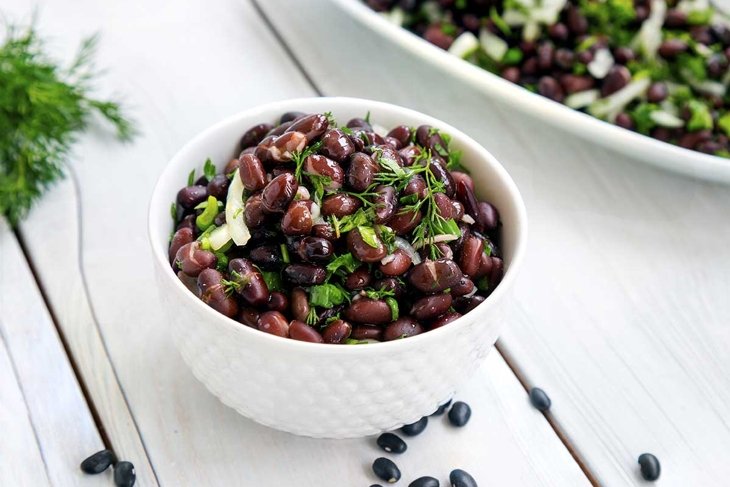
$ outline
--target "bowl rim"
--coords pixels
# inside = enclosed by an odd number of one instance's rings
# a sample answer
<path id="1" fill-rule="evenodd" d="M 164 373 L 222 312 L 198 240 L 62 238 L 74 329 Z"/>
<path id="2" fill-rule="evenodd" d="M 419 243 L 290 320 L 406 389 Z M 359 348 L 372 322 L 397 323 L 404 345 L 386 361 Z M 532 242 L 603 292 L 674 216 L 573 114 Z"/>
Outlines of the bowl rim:
<path id="1" fill-rule="evenodd" d="M 629 144 L 637 148 L 632 157 L 659 168 L 673 170 L 689 176 L 730 183 L 730 159 L 694 151 L 625 129 L 531 92 L 497 75 L 470 63 L 432 44 L 404 28 L 391 22 L 358 0 L 332 0 L 338 5 L 367 26 L 383 35 L 390 40 L 405 47 L 422 58 L 452 72 L 458 73 L 459 78 L 482 90 L 488 88 L 495 97 L 502 96 L 525 112 L 533 112 L 533 116 L 543 120 L 553 120 L 550 124 L 575 134 L 579 131 L 569 126 L 581 125 L 581 132 L 595 134 L 577 136 L 595 141 L 603 138 L 602 147 L 614 147 Z M 658 157 L 650 159 L 641 155 L 659 151 Z M 669 161 L 662 157 L 662 153 L 672 157 Z"/>
<path id="2" fill-rule="evenodd" d="M 503 299 L 504 294 L 512 287 L 525 256 L 527 241 L 527 212 L 520 192 L 510 175 L 502 165 L 487 149 L 463 132 L 447 123 L 412 109 L 389 103 L 354 97 L 302 97 L 263 104 L 241 111 L 218 122 L 200 132 L 179 149 L 163 168 L 155 184 L 148 208 L 148 219 L 147 232 L 157 270 L 166 276 L 163 284 L 158 280 L 158 286 L 170 285 L 212 322 L 230 328 L 233 333 L 242 333 L 252 340 L 268 343 L 272 346 L 291 347 L 304 351 L 317 351 L 340 354 L 345 350 L 353 350 L 345 353 L 365 353 L 393 351 L 407 347 L 415 347 L 427 341 L 441 340 L 449 333 L 456 333 L 468 324 L 465 316 L 477 312 L 481 314 L 487 312 Z M 263 118 L 300 108 L 325 110 L 335 104 L 360 105 L 366 110 L 371 109 L 395 112 L 418 119 L 424 124 L 436 126 L 448 132 L 459 145 L 469 145 L 496 173 L 500 179 L 499 185 L 506 191 L 507 197 L 515 207 L 515 241 L 511 260 L 499 285 L 480 305 L 448 325 L 406 339 L 375 343 L 364 346 L 343 347 L 338 344 L 313 343 L 272 335 L 247 326 L 214 310 L 191 292 L 170 269 L 169 260 L 166 249 L 156 239 L 157 230 L 154 226 L 156 213 L 169 206 L 169 195 L 162 194 L 164 184 L 168 179 L 180 176 L 174 168 L 188 159 L 187 152 L 217 132 L 231 125 L 238 124 L 249 118 L 252 124 Z"/>

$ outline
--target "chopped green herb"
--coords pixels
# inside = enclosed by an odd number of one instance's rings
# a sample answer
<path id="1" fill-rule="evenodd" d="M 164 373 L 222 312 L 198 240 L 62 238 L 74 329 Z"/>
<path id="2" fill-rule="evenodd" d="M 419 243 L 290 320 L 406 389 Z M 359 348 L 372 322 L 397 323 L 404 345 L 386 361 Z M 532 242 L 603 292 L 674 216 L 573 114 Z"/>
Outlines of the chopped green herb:
<path id="1" fill-rule="evenodd" d="M 204 175 L 208 181 L 212 180 L 215 177 L 216 173 L 216 167 L 212 162 L 210 158 L 209 158 L 205 161 L 204 168 Z"/>
<path id="2" fill-rule="evenodd" d="M 337 273 L 342 270 L 348 274 L 354 272 L 362 264 L 349 252 L 336 257 L 330 261 L 326 267 L 327 270 L 330 275 Z"/>
<path id="3" fill-rule="evenodd" d="M 315 308 L 314 306 L 311 306 L 307 315 L 306 320 L 305 320 L 308 325 L 313 326 L 317 323 L 318 319 L 319 319 Z"/>
<path id="4" fill-rule="evenodd" d="M 504 55 L 501 61 L 504 64 L 510 66 L 514 65 L 518 65 L 522 60 L 524 55 L 521 49 L 514 47 L 508 49 Z"/>
<path id="5" fill-rule="evenodd" d="M 327 187 L 332 184 L 332 180 L 330 177 L 313 173 L 304 172 L 306 173 L 303 173 L 307 176 L 315 190 L 315 193 L 313 198 L 316 203 L 320 204 L 325 193 Z"/>
<path id="6" fill-rule="evenodd" d="M 223 249 L 221 249 L 213 254 L 217 257 L 216 269 L 221 272 L 225 272 L 227 268 L 229 260 Z"/>
<path id="7" fill-rule="evenodd" d="M 201 230 L 205 230 L 212 225 L 218 213 L 218 203 L 217 199 L 213 196 L 209 196 L 207 201 L 207 205 L 201 214 L 196 217 L 196 226 Z"/>
<path id="8" fill-rule="evenodd" d="M 380 242 L 375 231 L 373 227 L 363 226 L 358 226 L 357 228 L 361 237 L 365 243 L 371 247 L 376 248 L 380 247 Z"/>
<path id="9" fill-rule="evenodd" d="M 177 205 L 175 202 L 171 203 L 170 212 L 173 222 L 174 225 L 178 224 L 177 219 Z"/>
<path id="10" fill-rule="evenodd" d="M 284 291 L 284 288 L 281 276 L 278 272 L 270 271 L 260 271 L 270 291 Z"/>
<path id="11" fill-rule="evenodd" d="M 687 123 L 687 129 L 690 131 L 696 131 L 706 129 L 713 129 L 713 121 L 711 113 L 707 105 L 697 100 L 690 100 L 688 103 L 688 107 L 691 113 L 691 117 Z"/>
<path id="12" fill-rule="evenodd" d="M 388 297 L 394 297 L 394 292 L 391 290 L 381 289 L 379 290 L 367 290 L 363 291 L 366 297 L 370 299 L 377 300 L 382 299 Z"/>
<path id="13" fill-rule="evenodd" d="M 300 152 L 296 151 L 292 153 L 292 160 L 295 164 L 295 175 L 297 182 L 301 183 L 301 178 L 305 162 L 307 158 L 311 155 L 316 153 L 321 147 L 322 143 L 321 141 L 317 141 Z"/>
<path id="14" fill-rule="evenodd" d="M 388 296 L 384 298 L 386 302 L 387 303 L 391 310 L 391 317 L 392 321 L 396 321 L 399 317 L 399 307 L 398 302 L 394 297 Z"/>
<path id="15" fill-rule="evenodd" d="M 286 244 L 282 243 L 281 245 L 280 243 L 280 248 L 282 256 L 282 259 L 284 263 L 289 264 L 290 262 L 290 257 L 288 248 Z"/>
<path id="16" fill-rule="evenodd" d="M 726 135 L 730 137 L 730 111 L 728 111 L 718 119 L 717 124 L 717 125 L 721 130 L 725 132 Z"/>
<path id="17" fill-rule="evenodd" d="M 0 215 L 4 215 L 12 226 L 16 225 L 50 186 L 65 175 L 64 167 L 74 143 L 78 137 L 95 119 L 94 115 L 98 114 L 113 125 L 120 140 L 130 140 L 134 134 L 131 122 L 124 117 L 119 104 L 92 98 L 94 73 L 92 61 L 98 38 L 93 36 L 83 41 L 74 61 L 65 69 L 46 56 L 44 45 L 33 25 L 24 30 L 8 24 L 3 16 L 4 39 L 0 45 Z"/>
<path id="18" fill-rule="evenodd" d="M 335 284 L 326 283 L 320 285 L 312 286 L 309 290 L 309 302 L 311 306 L 317 306 L 329 309 L 337 305 L 343 304 L 349 297 L 348 293 L 340 286 Z"/>
<path id="19" fill-rule="evenodd" d="M 372 112 L 368 111 L 365 116 L 364 119 L 369 125 L 371 122 L 371 113 Z"/>
<path id="20" fill-rule="evenodd" d="M 687 18 L 688 24 L 693 25 L 705 25 L 709 24 L 713 17 L 714 13 L 714 9 L 712 7 L 702 10 L 694 10 L 688 13 Z"/>
<path id="21" fill-rule="evenodd" d="M 376 230 L 381 240 L 386 247 L 389 254 L 393 253 L 396 247 L 395 244 L 395 240 L 396 234 L 394 230 L 389 227 L 385 225 L 377 225 Z"/>
<path id="22" fill-rule="evenodd" d="M 195 177 L 195 169 L 192 169 L 188 176 L 187 185 L 188 186 L 192 186 L 194 183 L 196 178 Z"/>

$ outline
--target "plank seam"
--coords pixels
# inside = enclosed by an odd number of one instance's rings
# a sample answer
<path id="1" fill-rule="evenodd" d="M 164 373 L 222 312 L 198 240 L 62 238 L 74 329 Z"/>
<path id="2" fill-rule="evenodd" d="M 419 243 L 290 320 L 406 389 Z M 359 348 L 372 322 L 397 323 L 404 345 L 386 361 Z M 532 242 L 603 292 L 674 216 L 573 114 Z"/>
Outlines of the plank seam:
<path id="1" fill-rule="evenodd" d="M 28 400 L 16 366 L 12 351 L 8 345 L 2 321 L 0 321 L 0 340 L 8 355 L 11 370 L 21 395 L 25 409 L 38 450 L 42 460 L 46 477 L 50 485 L 52 485 L 51 475 L 47 463 L 43 447 L 35 423 L 33 416 L 28 406 Z"/>
<path id="2" fill-rule="evenodd" d="M 99 326 L 99 322 L 94 306 L 91 301 L 82 259 L 83 251 L 83 238 L 82 233 L 83 225 L 78 178 L 72 167 L 68 166 L 69 173 L 76 199 L 76 208 L 78 223 L 77 233 L 78 237 L 77 254 L 79 271 L 85 300 L 88 305 L 92 319 L 102 345 L 105 357 L 112 371 L 114 378 L 132 422 L 134 428 L 157 484 L 161 485 L 137 421 L 132 411 L 125 391 L 122 387 L 114 364 L 110 357 L 109 352 L 105 338 Z M 111 439 L 108 435 L 102 419 L 92 398 L 83 375 L 79 368 L 46 292 L 25 244 L 22 234 L 16 229 L 12 229 L 35 282 L 58 335 L 60 342 L 69 361 L 72 371 L 78 382 L 82 395 L 88 406 L 97 429 L 106 448 L 113 448 Z"/>
<path id="3" fill-rule="evenodd" d="M 255 10 L 281 46 L 294 65 L 300 72 L 308 83 L 318 96 L 324 96 L 323 92 L 311 77 L 288 44 L 281 35 L 275 26 L 274 26 L 265 13 L 260 7 L 257 0 L 250 0 Z"/>
<path id="4" fill-rule="evenodd" d="M 114 379 L 118 385 L 121 395 L 145 454 L 151 470 L 157 484 L 160 485 L 159 479 L 140 428 L 135 417 L 127 396 L 126 392 L 122 386 L 114 363 L 111 358 L 104 334 L 102 333 L 96 311 L 89 292 L 88 284 L 83 262 L 83 213 L 81 209 L 81 195 L 79 189 L 79 182 L 78 177 L 73 168 L 69 168 L 69 173 L 73 189 L 76 196 L 76 206 L 78 226 L 77 231 L 78 236 L 77 255 L 79 271 L 85 299 L 88 304 L 92 319 L 99 335 L 106 358 L 114 375 Z"/>
<path id="5" fill-rule="evenodd" d="M 601 487 L 600 483 L 588 466 L 587 463 L 577 450 L 565 432 L 551 414 L 543 412 L 543 415 L 558 438 L 563 444 L 591 484 L 596 487 Z M 502 348 L 499 340 L 495 345 L 496 350 L 502 357 L 528 395 L 530 388 L 527 379 L 519 370 L 513 361 L 511 356 Z"/>

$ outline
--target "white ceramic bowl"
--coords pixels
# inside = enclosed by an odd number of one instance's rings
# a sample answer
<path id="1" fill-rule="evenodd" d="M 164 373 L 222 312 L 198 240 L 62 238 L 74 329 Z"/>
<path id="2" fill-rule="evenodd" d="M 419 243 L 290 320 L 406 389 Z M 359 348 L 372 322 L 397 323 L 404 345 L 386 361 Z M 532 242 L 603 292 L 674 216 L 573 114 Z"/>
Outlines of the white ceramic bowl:
<path id="1" fill-rule="evenodd" d="M 332 0 L 348 14 L 374 32 L 390 40 L 424 61 L 476 87 L 487 97 L 507 104 L 529 115 L 607 148 L 656 166 L 694 177 L 730 183 L 730 160 L 686 149 L 654 139 L 600 120 L 529 91 L 500 77 L 446 52 L 403 28 L 392 23 L 363 4 L 362 0 Z M 473 106 L 479 106 L 479 101 L 473 101 Z"/>
<path id="2" fill-rule="evenodd" d="M 149 214 L 149 230 L 159 284 L 175 342 L 197 378 L 223 402 L 245 416 L 270 427 L 306 436 L 336 438 L 359 437 L 398 427 L 432 412 L 454 392 L 479 366 L 496 340 L 503 322 L 503 310 L 509 305 L 514 279 L 523 257 L 526 240 L 526 212 L 518 189 L 503 167 L 482 147 L 457 129 L 421 113 L 384 103 L 352 98 L 310 98 L 277 102 L 246 111 L 219 123 L 201 133 L 178 152 L 163 171 L 153 193 Z M 172 225 L 168 209 L 192 168 L 199 170 L 208 156 L 218 164 L 224 164 L 235 154 L 240 137 L 249 127 L 264 121 L 273 122 L 285 111 L 330 112 L 343 123 L 353 117 L 362 117 L 369 111 L 374 122 L 383 126 L 430 124 L 452 135 L 454 146 L 464 152 L 463 162 L 472 172 L 478 196 L 488 199 L 499 209 L 503 223 L 502 244 L 506 271 L 502 282 L 488 299 L 471 312 L 447 326 L 403 340 L 365 345 L 336 345 L 314 344 L 277 337 L 245 326 L 214 311 L 188 290 L 170 269 L 167 254 L 168 241 Z"/>

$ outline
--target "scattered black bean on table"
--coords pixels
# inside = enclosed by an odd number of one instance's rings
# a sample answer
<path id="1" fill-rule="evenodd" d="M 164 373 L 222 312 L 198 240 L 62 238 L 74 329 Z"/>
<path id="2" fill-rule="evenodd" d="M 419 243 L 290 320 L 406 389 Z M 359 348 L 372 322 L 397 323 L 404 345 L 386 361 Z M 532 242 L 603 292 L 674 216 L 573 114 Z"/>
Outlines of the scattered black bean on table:
<path id="1" fill-rule="evenodd" d="M 116 462 L 116 458 L 113 452 L 109 449 L 105 449 L 95 453 L 82 461 L 80 467 L 82 471 L 88 474 L 97 474 L 103 472 Z"/>
<path id="2" fill-rule="evenodd" d="M 450 478 L 451 487 L 478 487 L 476 481 L 470 474 L 465 471 L 461 469 L 455 469 L 451 471 L 449 478 Z"/>
<path id="3" fill-rule="evenodd" d="M 408 436 L 416 436 L 422 433 L 426 428 L 428 424 L 428 417 L 424 416 L 419 420 L 413 423 L 405 425 L 400 429 L 402 433 Z"/>
<path id="4" fill-rule="evenodd" d="M 382 434 L 378 437 L 376 441 L 378 446 L 388 453 L 395 453 L 399 454 L 405 452 L 407 449 L 407 443 L 394 433 L 387 432 Z"/>
<path id="5" fill-rule="evenodd" d="M 532 387 L 529 392 L 529 398 L 532 405 L 537 409 L 543 412 L 548 411 L 551 406 L 551 401 L 548 395 L 541 389 L 537 387 Z"/>
<path id="6" fill-rule="evenodd" d="M 496 207 L 475 197 L 474 182 L 460 162 L 461 153 L 450 145 L 450 136 L 431 126 L 396 126 L 385 135 L 377 134 L 368 120 L 354 119 L 340 127 L 330 114 L 285 113 L 277 125 L 262 121 L 241 136 L 240 154 L 219 169 L 207 160 L 201 177 L 191 173 L 186 186 L 180 189 L 172 209 L 175 230 L 168 249 L 172 268 L 200 299 L 220 313 L 245 325 L 276 336 L 314 343 L 355 344 L 402 339 L 445 326 L 482 303 L 501 281 L 505 267 L 499 250 L 500 220 Z"/>
<path id="7" fill-rule="evenodd" d="M 661 467 L 658 458 L 654 455 L 650 453 L 643 453 L 638 458 L 638 462 L 640 466 L 640 471 L 643 478 L 648 481 L 656 481 L 660 477 Z"/>
<path id="8" fill-rule="evenodd" d="M 133 487 L 136 481 L 136 472 L 133 464 L 127 461 L 119 461 L 114 468 L 114 482 L 116 487 Z"/>
<path id="9" fill-rule="evenodd" d="M 432 416 L 440 416 L 444 414 L 451 404 L 452 400 L 450 398 L 450 400 L 443 404 L 439 406 L 435 412 L 430 415 Z"/>
<path id="10" fill-rule="evenodd" d="M 440 482 L 436 478 L 428 476 L 424 476 L 418 478 L 410 483 L 408 487 L 440 487 Z"/>
<path id="11" fill-rule="evenodd" d="M 401 472 L 394 462 L 384 457 L 379 457 L 374 462 L 372 466 L 372 470 L 378 478 L 390 483 L 396 483 L 401 477 Z"/>
<path id="12" fill-rule="evenodd" d="M 449 411 L 448 416 L 449 422 L 453 425 L 458 427 L 462 427 L 467 424 L 471 416 L 471 409 L 469 405 L 461 401 L 456 401 L 451 407 Z"/>

